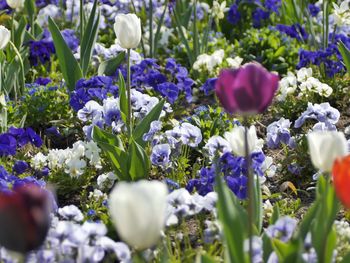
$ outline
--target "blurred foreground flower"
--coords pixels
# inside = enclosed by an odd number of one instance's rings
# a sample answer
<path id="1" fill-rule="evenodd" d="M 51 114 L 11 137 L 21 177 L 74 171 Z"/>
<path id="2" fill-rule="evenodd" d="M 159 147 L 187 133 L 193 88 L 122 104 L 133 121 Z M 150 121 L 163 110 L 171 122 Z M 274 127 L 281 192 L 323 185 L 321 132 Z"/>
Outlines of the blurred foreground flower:
<path id="1" fill-rule="evenodd" d="M 48 196 L 46 190 L 42 189 L 37 186 L 32 184 L 28 184 L 20 187 L 11 192 L 6 192 L 0 193 L 0 245 L 10 250 L 22 253 L 26 253 L 39 247 L 44 241 L 48 231 L 50 223 L 50 209 Z"/>
<path id="2" fill-rule="evenodd" d="M 332 172 L 334 185 L 336 192 L 337 195 L 342 204 L 348 209 L 350 209 L 350 193 L 349 189 L 350 185 L 350 155 L 347 156 L 342 158 L 338 158 L 334 163 L 334 164 Z"/>
<path id="3" fill-rule="evenodd" d="M 222 105 L 228 113 L 247 113 L 252 114 L 264 112 L 271 103 L 278 86 L 279 79 L 278 75 L 268 72 L 264 67 L 257 63 L 249 63 L 244 65 L 240 68 L 235 70 L 227 69 L 222 70 L 216 82 L 215 87 L 216 93 Z"/>
<path id="4" fill-rule="evenodd" d="M 110 194 L 109 203 L 109 209 L 112 219 L 121 238 L 131 246 L 138 250 L 143 250 L 157 244 L 165 224 L 165 216 L 167 189 L 166 185 L 158 181 L 147 181 L 143 180 L 135 183 L 130 183 L 122 182 L 117 185 Z"/>
<path id="5" fill-rule="evenodd" d="M 310 154 L 312 162 L 315 167 L 323 172 L 331 172 L 335 159 L 339 157 L 345 156 L 347 153 L 347 142 L 343 132 L 329 131 L 327 132 L 313 132 L 307 135 L 308 141 Z"/>

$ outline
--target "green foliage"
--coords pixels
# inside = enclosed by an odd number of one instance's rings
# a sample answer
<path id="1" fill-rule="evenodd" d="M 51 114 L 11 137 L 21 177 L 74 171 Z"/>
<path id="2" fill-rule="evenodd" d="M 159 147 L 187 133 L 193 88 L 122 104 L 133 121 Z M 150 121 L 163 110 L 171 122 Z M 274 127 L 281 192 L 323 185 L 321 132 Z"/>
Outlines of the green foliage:
<path id="1" fill-rule="evenodd" d="M 280 73 L 287 73 L 287 71 L 295 68 L 295 63 L 298 59 L 298 50 L 300 46 L 296 40 L 289 39 L 285 41 L 283 36 L 277 31 L 266 28 L 258 29 L 252 28 L 244 32 L 241 38 L 235 40 L 235 50 L 239 56 L 243 58 L 244 62 L 257 61 L 263 65 L 268 69 L 272 71 L 276 71 Z"/>
<path id="2" fill-rule="evenodd" d="M 42 86 L 33 86 L 31 87 L 27 87 L 20 103 L 9 107 L 9 117 L 13 122 L 13 124 L 19 124 L 24 116 L 26 116 L 25 121 L 25 125 L 38 130 L 40 129 L 44 129 L 52 125 L 61 126 L 69 125 L 69 123 L 64 123 L 73 119 L 73 113 L 69 104 L 69 97 L 64 87 L 60 88 L 50 86 L 46 87 Z"/>
<path id="3" fill-rule="evenodd" d="M 59 29 L 54 21 L 49 17 L 49 29 L 51 33 L 55 47 L 56 52 L 59 62 L 62 73 L 68 87 L 71 91 L 74 90 L 76 82 L 83 77 L 83 73 L 79 65 L 72 52 L 66 43 L 62 35 L 61 34 Z"/>

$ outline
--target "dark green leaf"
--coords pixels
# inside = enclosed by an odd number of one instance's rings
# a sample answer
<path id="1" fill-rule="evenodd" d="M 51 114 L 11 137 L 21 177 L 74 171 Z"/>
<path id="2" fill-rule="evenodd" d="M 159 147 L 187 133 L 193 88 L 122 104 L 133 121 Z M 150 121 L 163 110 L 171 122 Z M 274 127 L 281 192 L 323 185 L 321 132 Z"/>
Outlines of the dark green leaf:
<path id="1" fill-rule="evenodd" d="M 111 76 L 115 75 L 116 71 L 120 64 L 124 61 L 126 53 L 124 51 L 120 53 L 114 58 L 112 58 L 101 63 L 98 69 L 98 75 L 102 75 Z"/>
<path id="2" fill-rule="evenodd" d="M 150 124 L 154 121 L 159 119 L 162 110 L 165 102 L 164 100 L 161 100 L 157 105 L 153 107 L 153 109 L 149 112 L 147 116 L 145 116 L 142 120 L 136 127 L 133 132 L 133 137 L 137 143 L 141 145 L 141 146 L 145 145 L 145 143 L 142 138 L 144 133 L 148 132 L 150 128 Z"/>
<path id="3" fill-rule="evenodd" d="M 244 243 L 247 236 L 247 214 L 245 209 L 241 206 L 236 198 L 226 185 L 222 182 L 221 177 L 217 176 L 216 183 L 217 190 L 218 194 L 218 201 L 217 205 L 218 211 L 218 216 L 221 223 L 223 227 L 224 239 L 226 240 L 227 252 L 228 259 L 225 259 L 225 262 L 242 262 L 240 263 L 248 262 L 248 255 L 244 251 Z"/>
<path id="4" fill-rule="evenodd" d="M 80 67 L 71 50 L 66 43 L 60 32 L 60 31 L 54 21 L 49 16 L 49 29 L 51 33 L 53 40 L 60 67 L 65 81 L 68 87 L 71 91 L 75 89 L 75 85 L 78 80 L 82 78 L 82 72 Z"/>
<path id="5" fill-rule="evenodd" d="M 135 140 L 131 139 L 131 140 L 128 151 L 129 159 L 128 163 L 129 171 L 130 176 L 132 180 L 135 180 L 144 179 L 148 177 L 150 166 L 150 161 L 148 156 L 145 151 Z"/>
<path id="6" fill-rule="evenodd" d="M 343 59 L 343 61 L 346 67 L 348 73 L 350 73 L 350 50 L 348 49 L 347 48 L 341 40 L 338 45 L 338 47 Z"/>
<path id="7" fill-rule="evenodd" d="M 128 102 L 127 98 L 125 81 L 123 76 L 121 72 L 119 72 L 119 101 L 122 118 L 122 121 L 123 119 L 124 123 L 127 123 L 127 118 L 129 110 L 128 107 Z M 127 128 L 130 129 L 130 127 Z"/>
<path id="8" fill-rule="evenodd" d="M 84 32 L 83 38 L 81 42 L 81 63 L 81 67 L 83 75 L 85 76 L 87 72 L 90 61 L 93 51 L 94 44 L 95 44 L 98 33 L 100 16 L 100 12 L 97 8 L 98 2 L 98 0 L 95 0 L 90 14 L 89 19 Z"/>

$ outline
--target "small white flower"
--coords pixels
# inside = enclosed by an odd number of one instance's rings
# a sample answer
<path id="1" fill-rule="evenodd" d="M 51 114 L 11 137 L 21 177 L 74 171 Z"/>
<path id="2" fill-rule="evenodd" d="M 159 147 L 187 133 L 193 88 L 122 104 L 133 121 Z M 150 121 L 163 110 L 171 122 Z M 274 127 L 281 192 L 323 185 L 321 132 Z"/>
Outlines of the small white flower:
<path id="1" fill-rule="evenodd" d="M 313 73 L 312 68 L 308 68 L 302 67 L 304 68 L 299 69 L 297 73 L 297 79 L 299 82 L 303 82 L 307 80 L 310 76 L 311 78 Z"/>
<path id="2" fill-rule="evenodd" d="M 35 169 L 39 169 L 43 168 L 46 165 L 47 161 L 47 157 L 42 153 L 41 152 L 37 153 L 31 160 L 31 163 Z"/>
<path id="3" fill-rule="evenodd" d="M 224 18 L 224 12 L 225 12 L 229 9 L 227 8 L 226 7 L 226 1 L 223 1 L 221 4 L 217 1 L 213 1 L 213 6 L 212 11 L 213 17 L 219 19 L 219 20 Z"/>
<path id="4" fill-rule="evenodd" d="M 236 58 L 227 58 L 226 61 L 228 64 L 230 68 L 235 69 L 239 68 L 240 67 L 242 62 L 243 62 L 243 58 L 242 58 L 238 56 L 234 57 Z"/>
<path id="5" fill-rule="evenodd" d="M 65 170 L 66 173 L 73 177 L 78 177 L 83 174 L 84 170 L 84 169 L 86 166 L 86 161 L 81 159 L 71 158 L 66 161 L 66 166 L 67 166 Z"/>

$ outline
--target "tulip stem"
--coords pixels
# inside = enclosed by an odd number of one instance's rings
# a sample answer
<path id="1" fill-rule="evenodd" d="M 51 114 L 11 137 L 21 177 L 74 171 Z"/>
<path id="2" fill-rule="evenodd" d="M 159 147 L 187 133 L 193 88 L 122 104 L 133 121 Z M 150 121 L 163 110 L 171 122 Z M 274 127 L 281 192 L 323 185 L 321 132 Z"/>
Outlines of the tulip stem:
<path id="1" fill-rule="evenodd" d="M 132 115 L 131 110 L 132 112 L 131 105 L 131 94 L 130 81 L 131 83 L 130 76 L 130 49 L 127 49 L 127 89 L 128 107 L 127 125 L 128 128 L 129 136 L 131 136 L 132 126 Z"/>
<path id="2" fill-rule="evenodd" d="M 251 160 L 249 151 L 248 138 L 248 131 L 249 129 L 248 124 L 248 120 L 246 116 L 244 116 L 243 119 L 243 123 L 245 127 L 244 137 L 245 153 L 245 157 L 247 166 L 248 180 L 248 227 L 249 249 L 249 254 L 250 262 L 253 262 L 253 230 L 254 206 L 253 207 L 254 198 L 254 194 L 253 190 L 254 184 L 254 176 L 251 170 Z"/>

